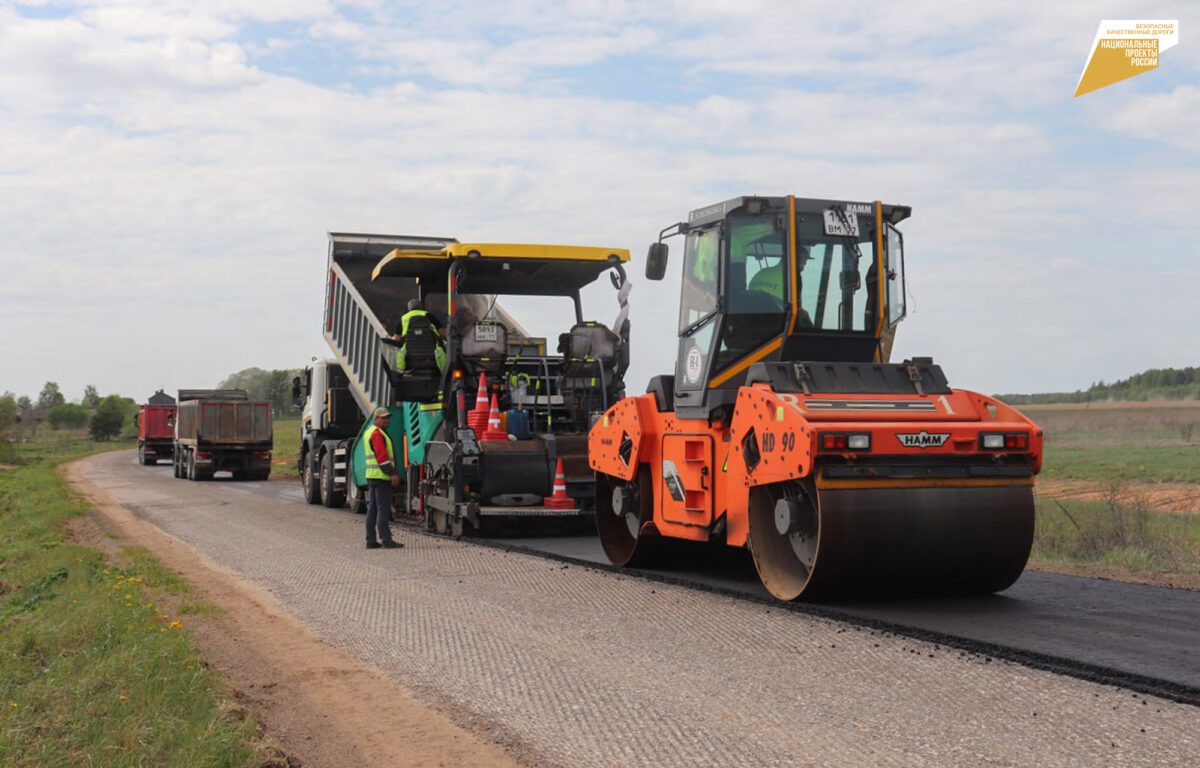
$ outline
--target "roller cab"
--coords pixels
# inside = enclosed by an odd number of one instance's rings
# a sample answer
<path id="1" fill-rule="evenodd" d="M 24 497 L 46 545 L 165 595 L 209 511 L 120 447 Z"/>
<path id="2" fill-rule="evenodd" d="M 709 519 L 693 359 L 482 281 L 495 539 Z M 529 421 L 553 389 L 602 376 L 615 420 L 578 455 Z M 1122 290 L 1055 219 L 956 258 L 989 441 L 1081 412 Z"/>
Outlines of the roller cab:
<path id="1" fill-rule="evenodd" d="M 676 374 L 655 377 L 646 394 L 615 404 L 591 431 L 588 457 L 597 474 L 596 523 L 606 554 L 617 565 L 653 565 L 656 546 L 668 537 L 749 548 L 765 588 L 779 599 L 937 592 L 991 592 L 1007 588 L 1022 572 L 1030 550 L 1033 528 L 1033 479 L 1041 467 L 1042 433 L 1032 421 L 996 399 L 950 387 L 941 368 L 928 358 L 887 362 L 895 326 L 903 316 L 903 240 L 893 224 L 909 215 L 906 206 L 785 198 L 740 198 L 695 212 L 673 229 L 686 236 Z M 659 241 L 648 257 L 648 277 L 665 267 L 665 244 Z"/>

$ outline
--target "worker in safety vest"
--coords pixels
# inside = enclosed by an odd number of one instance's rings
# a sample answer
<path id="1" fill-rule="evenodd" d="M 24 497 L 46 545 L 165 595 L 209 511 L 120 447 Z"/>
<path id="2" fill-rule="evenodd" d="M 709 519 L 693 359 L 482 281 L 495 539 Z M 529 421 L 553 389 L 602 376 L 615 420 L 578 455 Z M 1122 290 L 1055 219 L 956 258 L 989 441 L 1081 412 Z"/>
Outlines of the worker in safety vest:
<path id="1" fill-rule="evenodd" d="M 439 371 L 444 370 L 445 362 L 445 350 L 441 338 L 441 326 L 436 317 L 426 311 L 419 299 L 411 299 L 408 304 L 408 310 L 402 317 L 391 339 L 404 342 L 407 336 L 410 325 L 415 318 L 423 318 L 428 324 L 434 333 L 437 340 L 435 348 L 435 361 Z M 406 370 L 406 345 L 402 344 L 397 352 L 396 365 L 397 370 Z"/>
<path id="2" fill-rule="evenodd" d="M 394 444 L 387 432 L 392 413 L 386 408 L 378 407 L 373 410 L 373 424 L 364 432 L 363 439 L 365 443 L 364 451 L 369 492 L 366 520 L 366 545 L 367 549 L 382 548 L 398 548 L 404 545 L 392 538 L 390 527 L 390 516 L 392 507 L 393 489 L 399 486 L 399 473 L 396 465 Z"/>
<path id="3" fill-rule="evenodd" d="M 780 258 L 774 265 L 758 271 L 750 281 L 748 290 L 766 293 L 783 302 L 785 294 L 783 282 L 784 275 L 783 262 Z M 796 267 L 797 273 L 802 272 L 810 259 L 810 252 L 808 247 L 802 245 L 797 248 L 797 260 Z M 807 311 L 802 306 L 799 310 L 798 326 L 802 328 L 813 328 L 813 323 Z M 796 289 L 800 291 L 802 283 L 799 273 L 796 280 Z"/>

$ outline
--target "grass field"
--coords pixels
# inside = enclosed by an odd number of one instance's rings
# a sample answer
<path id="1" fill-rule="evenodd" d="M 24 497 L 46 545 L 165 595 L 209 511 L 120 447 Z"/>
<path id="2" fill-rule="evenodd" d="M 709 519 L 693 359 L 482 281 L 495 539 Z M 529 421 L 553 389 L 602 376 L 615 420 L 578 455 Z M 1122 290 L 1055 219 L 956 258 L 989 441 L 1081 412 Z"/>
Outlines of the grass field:
<path id="1" fill-rule="evenodd" d="M 49 432 L 34 443 L 16 445 L 16 465 L 0 472 L 0 766 L 227 766 L 268 765 L 270 758 L 256 742 L 255 723 L 237 707 L 189 646 L 187 626 L 190 615 L 211 609 L 197 602 L 183 581 L 140 549 L 123 550 L 113 559 L 69 541 L 64 529 L 69 520 L 87 511 L 55 471 L 59 463 L 125 443 L 94 445 L 77 434 Z"/>
<path id="2" fill-rule="evenodd" d="M 1032 564 L 1038 568 L 1169 583 L 1200 590 L 1200 515 L 1192 513 L 1152 511 L 1146 499 L 1158 483 L 1196 484 L 1200 492 L 1200 402 L 1162 403 L 1094 404 L 1090 406 L 1028 406 L 1021 408 L 1043 428 L 1047 437 L 1042 478 L 1092 481 L 1100 491 L 1088 500 L 1039 498 Z"/>
<path id="3" fill-rule="evenodd" d="M 300 441 L 300 419 L 276 419 L 274 423 L 274 443 L 271 472 L 273 476 L 298 478 L 297 460 Z"/>
<path id="4" fill-rule="evenodd" d="M 1172 405 L 1149 403 L 1106 404 L 1089 407 L 1067 406 L 1026 406 L 1020 409 L 1041 426 L 1046 434 L 1043 476 L 1050 478 L 1070 478 L 1102 481 L 1175 482 L 1200 483 L 1200 400 L 1190 405 L 1181 403 Z"/>

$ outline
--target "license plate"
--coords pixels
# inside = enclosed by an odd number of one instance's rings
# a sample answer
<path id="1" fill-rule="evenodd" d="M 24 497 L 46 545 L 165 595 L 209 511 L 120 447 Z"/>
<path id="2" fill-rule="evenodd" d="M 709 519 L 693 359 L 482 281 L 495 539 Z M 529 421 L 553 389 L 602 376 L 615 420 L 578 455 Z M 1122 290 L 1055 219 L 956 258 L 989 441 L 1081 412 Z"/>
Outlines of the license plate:
<path id="1" fill-rule="evenodd" d="M 845 213 L 845 223 L 837 211 L 829 210 L 825 210 L 823 213 L 825 234 L 833 236 L 848 236 L 857 238 L 859 235 L 859 229 L 857 215 L 850 213 Z"/>
<path id="2" fill-rule="evenodd" d="M 484 325 L 480 324 L 475 326 L 475 340 L 480 342 L 487 341 L 499 341 L 498 327 L 495 325 Z"/>

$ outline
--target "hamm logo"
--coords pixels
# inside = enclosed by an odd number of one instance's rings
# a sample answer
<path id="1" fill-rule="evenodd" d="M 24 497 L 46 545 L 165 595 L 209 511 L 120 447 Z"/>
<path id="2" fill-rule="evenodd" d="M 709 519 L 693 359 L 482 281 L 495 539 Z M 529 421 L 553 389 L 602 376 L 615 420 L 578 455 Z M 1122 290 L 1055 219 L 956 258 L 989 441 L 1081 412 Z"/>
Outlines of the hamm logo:
<path id="1" fill-rule="evenodd" d="M 897 433 L 897 437 L 903 446 L 911 448 L 940 447 L 946 443 L 950 436 L 948 433 L 929 433 L 922 431 L 918 433 Z"/>

